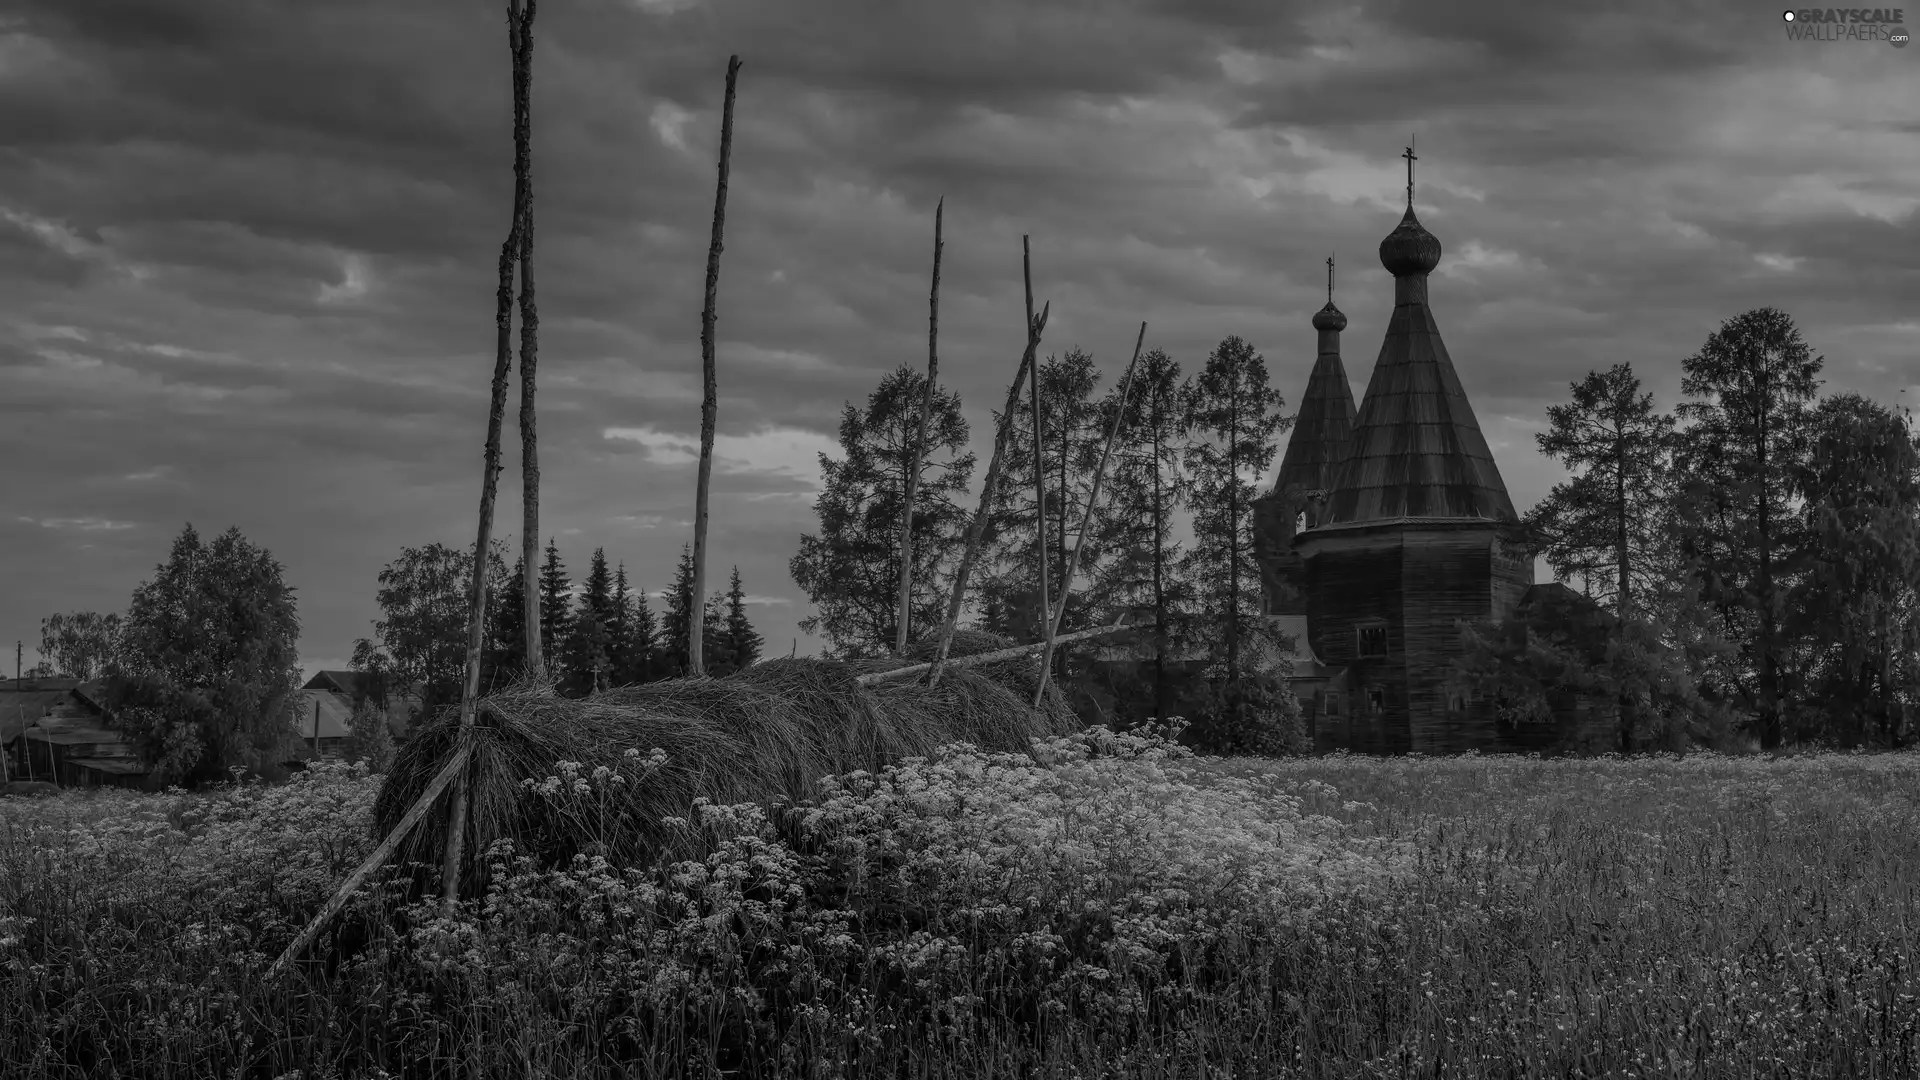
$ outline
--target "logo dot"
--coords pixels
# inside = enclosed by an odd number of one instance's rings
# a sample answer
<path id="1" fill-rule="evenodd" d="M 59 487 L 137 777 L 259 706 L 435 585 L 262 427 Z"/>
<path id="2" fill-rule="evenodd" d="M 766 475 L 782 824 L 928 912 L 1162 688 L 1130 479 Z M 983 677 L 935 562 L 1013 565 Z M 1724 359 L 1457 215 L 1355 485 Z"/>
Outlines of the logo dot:
<path id="1" fill-rule="evenodd" d="M 1909 41 L 1909 31 L 1903 26 L 1893 26 L 1889 32 L 1889 40 L 1895 48 L 1905 48 Z"/>
<path id="2" fill-rule="evenodd" d="M 1796 16 L 1794 11 L 1789 10 L 1784 12 L 1783 17 L 1785 21 L 1790 22 L 1795 21 Z"/>

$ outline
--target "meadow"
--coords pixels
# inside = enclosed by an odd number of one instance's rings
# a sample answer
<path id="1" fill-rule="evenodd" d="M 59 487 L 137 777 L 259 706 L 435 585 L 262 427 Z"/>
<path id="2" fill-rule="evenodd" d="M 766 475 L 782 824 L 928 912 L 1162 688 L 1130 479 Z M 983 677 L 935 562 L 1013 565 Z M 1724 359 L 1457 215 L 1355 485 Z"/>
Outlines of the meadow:
<path id="1" fill-rule="evenodd" d="M 454 910 L 407 900 L 402 874 L 364 891 L 304 963 L 274 986 L 265 968 L 371 844 L 378 776 L 327 766 L 280 786 L 236 783 L 205 794 L 94 793 L 0 803 L 0 1060 L 11 1077 L 709 1076 L 886 1077 L 1920 1077 L 1920 983 L 1913 971 L 1920 858 L 1920 754 L 1602 758 L 1204 759 L 1158 740 L 1096 731 L 1037 743 L 1034 758 L 953 747 L 880 774 L 840 777 L 812 807 L 697 806 L 672 826 L 702 837 L 706 857 L 653 868 L 612 866 L 595 854 L 549 869 L 497 844 L 489 891 Z M 644 783 L 661 760 L 635 746 L 620 769 L 561 766 L 552 777 L 529 777 L 524 797 L 590 809 L 618 786 Z"/>

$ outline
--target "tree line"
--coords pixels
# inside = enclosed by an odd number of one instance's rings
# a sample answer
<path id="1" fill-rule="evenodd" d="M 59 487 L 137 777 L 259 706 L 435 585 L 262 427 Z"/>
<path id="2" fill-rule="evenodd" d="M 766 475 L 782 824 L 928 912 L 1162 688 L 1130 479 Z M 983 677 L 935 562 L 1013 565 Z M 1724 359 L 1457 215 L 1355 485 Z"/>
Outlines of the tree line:
<path id="1" fill-rule="evenodd" d="M 1616 705 L 1618 749 L 1678 748 L 1743 735 L 1769 751 L 1787 744 L 1904 745 L 1920 704 L 1920 448 L 1910 415 L 1852 393 L 1818 397 L 1824 357 L 1815 356 L 1788 314 L 1759 308 L 1728 320 L 1682 363 L 1682 400 L 1671 414 L 1659 411 L 1630 364 L 1621 363 L 1571 385 L 1571 401 L 1551 407 L 1538 446 L 1573 472 L 1525 517 L 1555 575 L 1577 585 L 1598 611 L 1541 611 L 1510 633 L 1469 633 L 1461 670 L 1471 684 L 1496 692 L 1514 723 L 1539 722 L 1571 693 L 1596 695 Z"/>
<path id="2" fill-rule="evenodd" d="M 288 757 L 298 736 L 299 621 L 294 591 L 271 554 L 233 529 L 206 543 L 189 523 L 151 579 L 135 589 L 126 613 L 67 612 L 43 619 L 37 676 L 104 680 L 104 704 L 135 749 L 169 782 L 194 783 L 218 778 L 235 765 L 269 775 Z M 388 752 L 384 713 L 414 693 L 423 719 L 460 702 L 469 604 L 470 553 L 436 543 L 406 548 L 379 573 L 373 636 L 356 641 L 350 666 L 362 674 L 352 731 L 356 747 L 377 758 Z M 560 693 L 569 695 L 685 674 L 694 587 L 691 550 L 685 546 L 657 618 L 648 595 L 630 584 L 623 563 L 610 569 L 603 549 L 595 549 L 582 588 L 573 588 L 556 546 L 550 540 L 538 572 L 537 608 L 545 641 L 558 644 L 547 670 Z M 522 573 L 505 567 L 506 545 L 495 540 L 490 553 L 484 672 L 488 689 L 500 688 L 524 676 Z M 709 595 L 699 615 L 710 674 L 725 674 L 756 662 L 764 645 L 747 614 L 747 598 L 736 566 L 727 590 Z"/>
<path id="3" fill-rule="evenodd" d="M 1266 724 L 1294 708 L 1283 684 L 1262 673 L 1254 658 L 1282 643 L 1264 618 L 1253 532 L 1257 484 L 1279 451 L 1279 437 L 1291 424 L 1282 395 L 1270 385 L 1265 358 L 1246 341 L 1230 335 L 1190 375 L 1161 348 L 1142 353 L 1124 402 L 1117 386 L 1105 390 L 1093 356 L 1076 347 L 1038 364 L 1039 454 L 1010 454 L 985 533 L 982 571 L 973 598 L 974 628 L 1025 643 L 1044 637 L 1039 539 L 1044 517 L 1047 584 L 1057 600 L 1107 433 L 1116 431 L 1112 463 L 1082 548 L 1078 581 L 1067 599 L 1061 631 L 1107 624 L 1127 614 L 1152 624 L 1152 676 L 1144 686 L 1105 687 L 1102 708 L 1163 717 L 1177 706 L 1246 722 L 1240 704 L 1257 704 Z M 817 529 L 803 536 L 789 570 L 817 609 L 799 625 L 827 639 L 831 657 L 862 658 L 888 655 L 899 638 L 900 525 L 905 492 L 913 490 L 909 619 L 915 638 L 936 629 L 964 548 L 969 513 L 961 505 L 975 466 L 959 396 L 947 387 L 926 395 L 925 376 L 905 364 L 886 375 L 861 407 L 846 403 L 839 428 L 840 456 L 820 455 L 823 485 L 815 504 Z M 1056 676 L 1086 691 L 1089 649 L 1056 652 Z M 1016 404 L 1008 443 L 1025 447 L 1035 436 L 1033 401 Z M 1178 660 L 1199 655 L 1211 701 L 1181 703 L 1195 688 Z M 1252 748 L 1258 731 L 1221 731 L 1226 744 Z M 913 436 L 925 430 L 924 452 L 915 456 Z"/>
<path id="4" fill-rule="evenodd" d="M 1525 515 L 1525 525 L 1556 575 L 1582 594 L 1578 612 L 1550 604 L 1503 627 L 1462 625 L 1461 680 L 1495 697 L 1504 723 L 1545 723 L 1569 694 L 1598 695 L 1617 706 L 1619 749 L 1686 748 L 1742 733 L 1768 749 L 1790 744 L 1905 745 L 1920 705 L 1920 445 L 1910 416 L 1852 393 L 1818 397 L 1822 365 L 1786 314 L 1765 308 L 1728 320 L 1682 363 L 1684 401 L 1663 414 L 1626 362 L 1572 384 L 1569 402 L 1551 406 L 1537 445 L 1572 473 Z M 1063 631 L 1142 615 L 1157 647 L 1131 683 L 1094 686 L 1086 650 L 1061 652 L 1058 672 L 1117 721 L 1181 714 L 1238 718 L 1214 734 L 1223 748 L 1273 750 L 1272 732 L 1244 719 L 1297 716 L 1297 706 L 1263 661 L 1280 642 L 1262 614 L 1251 502 L 1291 420 L 1257 350 L 1230 336 L 1190 375 L 1161 349 L 1144 353 L 1124 404 L 1082 349 L 1046 359 L 1039 369 L 1041 467 L 1048 476 L 1046 503 L 1034 499 L 1035 459 L 1015 454 L 992 510 L 974 626 L 1024 642 L 1041 637 L 1036 536 L 1041 513 L 1049 520 L 1047 571 L 1057 593 L 1105 426 L 1120 410 L 1113 466 L 1082 555 L 1085 581 L 1069 598 Z M 39 674 L 106 679 L 109 705 L 127 736 L 161 772 L 180 783 L 215 777 L 234 764 L 263 769 L 284 753 L 298 681 L 296 596 L 273 556 L 232 529 L 208 542 L 189 524 L 123 614 L 65 613 L 43 620 Z M 896 640 L 899 523 L 909 467 L 917 469 L 908 616 L 917 638 L 937 628 L 969 518 L 957 504 L 974 469 L 958 396 L 902 366 L 841 418 L 839 460 L 823 454 L 817 530 L 804 536 L 789 569 L 817 608 L 801 628 L 825 637 L 836 657 L 884 656 Z M 687 672 L 695 605 L 691 548 L 685 548 L 659 606 L 598 548 L 577 591 L 552 541 L 536 571 L 533 611 L 554 651 L 549 675 L 564 695 L 676 676 Z M 418 686 L 426 715 L 460 700 L 472 555 L 435 543 L 406 549 L 379 573 L 374 634 L 356 643 L 352 663 L 380 693 Z M 522 676 L 526 573 L 495 540 L 486 564 L 482 685 L 496 689 Z M 700 641 L 715 675 L 752 664 L 762 651 L 736 567 L 728 588 L 699 604 Z M 910 442 L 930 401 L 925 451 L 913 465 Z M 1019 404 L 1011 424 L 1031 438 L 1032 404 Z"/>
<path id="5" fill-rule="evenodd" d="M 545 673 L 560 694 L 577 697 L 615 686 L 638 684 L 687 674 L 695 618 L 692 547 L 684 545 L 671 584 L 662 592 L 658 614 L 648 593 L 631 583 L 624 563 L 609 564 L 603 547 L 594 549 L 586 576 L 576 591 L 556 546 L 550 539 L 535 576 L 539 637 L 550 646 Z M 363 684 L 384 708 L 394 691 L 418 688 L 423 716 L 460 701 L 469 611 L 466 585 L 472 574 L 472 553 L 438 544 L 406 548 L 379 573 L 374 636 L 356 640 L 350 666 L 369 677 Z M 482 687 L 489 693 L 524 678 L 526 614 L 524 565 L 506 567 L 507 546 L 495 540 L 489 553 L 481 671 Z M 697 615 L 709 675 L 722 676 L 750 665 L 760 658 L 764 642 L 748 617 L 746 596 L 737 565 L 725 591 L 709 594 Z"/>
<path id="6" fill-rule="evenodd" d="M 1907 741 L 1920 701 L 1920 455 L 1910 418 L 1854 393 L 1817 398 L 1821 366 L 1786 313 L 1762 308 L 1726 321 L 1682 366 L 1684 400 L 1671 415 L 1658 412 L 1628 363 L 1586 376 L 1548 415 L 1537 445 L 1574 474 L 1525 515 L 1524 528 L 1555 574 L 1593 602 L 1576 612 L 1550 601 L 1508 626 L 1462 625 L 1461 688 L 1494 695 L 1503 724 L 1546 723 L 1576 695 L 1599 696 L 1616 706 L 1621 750 L 1722 743 L 1743 734 L 1769 750 L 1793 741 L 1892 746 Z M 1108 421 L 1122 409 L 1112 473 L 1083 548 L 1084 581 L 1071 593 L 1061 629 L 1107 624 L 1126 612 L 1150 617 L 1154 645 L 1144 680 L 1108 688 L 1106 707 L 1124 721 L 1181 713 L 1236 718 L 1214 741 L 1230 749 L 1273 745 L 1235 703 L 1297 719 L 1298 703 L 1248 659 L 1285 645 L 1263 617 L 1251 511 L 1256 488 L 1291 423 L 1259 352 L 1230 336 L 1189 376 L 1161 349 L 1143 354 L 1128 401 L 1107 389 L 1091 355 L 1077 348 L 1046 359 L 1038 371 L 1044 506 L 1035 499 L 1035 459 L 1014 453 L 994 502 L 973 626 L 1026 643 L 1042 637 L 1037 532 L 1046 515 L 1046 572 L 1056 598 Z M 897 595 L 903 492 L 914 491 L 908 619 L 918 634 L 934 628 L 964 544 L 967 513 L 959 504 L 975 466 L 958 395 L 944 388 L 931 395 L 924 454 L 911 454 L 926 379 L 905 365 L 886 375 L 861 408 L 844 407 L 838 460 L 823 453 L 816 529 L 803 537 L 789 569 L 817 610 L 800 624 L 842 658 L 887 655 L 900 635 Z M 1091 648 L 1059 653 L 1055 676 L 1087 686 Z M 1013 446 L 1033 437 L 1033 407 L 1024 401 L 1013 410 Z"/>

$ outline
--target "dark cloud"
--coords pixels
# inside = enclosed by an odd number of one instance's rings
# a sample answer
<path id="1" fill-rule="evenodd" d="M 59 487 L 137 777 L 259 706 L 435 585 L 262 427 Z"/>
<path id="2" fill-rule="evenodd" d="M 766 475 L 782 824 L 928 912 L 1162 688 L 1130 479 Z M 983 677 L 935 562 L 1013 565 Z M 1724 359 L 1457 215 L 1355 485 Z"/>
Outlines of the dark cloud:
<path id="1" fill-rule="evenodd" d="M 847 402 L 861 403 L 886 370 L 924 362 L 932 206 L 947 197 L 941 372 L 964 399 L 980 455 L 1021 345 L 1020 236 L 1031 235 L 1036 301 L 1054 303 L 1045 352 L 1083 346 L 1116 373 L 1139 325 L 1191 369 L 1228 332 L 1253 340 L 1288 398 L 1304 383 L 1327 253 L 1338 254 L 1348 370 L 1364 391 L 1392 295 L 1373 251 L 1400 214 L 1404 139 L 1419 133 L 1421 216 L 1447 248 L 1433 288 L 1439 321 L 1517 503 L 1531 504 L 1562 474 L 1532 449 L 1544 408 L 1587 370 L 1630 359 L 1671 408 L 1683 359 L 1727 316 L 1764 303 L 1787 308 L 1827 358 L 1829 385 L 1890 401 L 1914 384 L 1916 110 L 1909 51 L 1785 42 L 1776 12 L 1727 3 L 1555 5 L 1431 0 L 1329 5 L 1212 0 L 938 3 L 550 0 L 536 24 L 535 117 L 543 525 L 577 571 L 597 544 L 653 589 L 690 534 L 699 402 L 699 320 L 725 57 L 744 56 L 720 297 L 720 465 L 714 474 L 714 555 L 757 595 L 793 601 L 755 608 L 770 644 L 790 643 L 805 609 L 785 565 L 811 520 L 811 477 Z M 373 575 L 406 544 L 471 542 L 494 341 L 496 271 L 512 187 L 505 20 L 500 7 L 443 0 L 286 6 L 257 0 L 23 0 L 0 25 L 0 368 L 0 429 L 11 472 L 0 611 L 31 648 L 40 617 L 57 610 L 120 608 L 188 519 L 206 533 L 235 525 L 277 553 L 300 592 L 308 660 L 341 663 L 372 616 Z M 511 537 L 520 525 L 516 379 L 509 399 L 498 527 Z"/>

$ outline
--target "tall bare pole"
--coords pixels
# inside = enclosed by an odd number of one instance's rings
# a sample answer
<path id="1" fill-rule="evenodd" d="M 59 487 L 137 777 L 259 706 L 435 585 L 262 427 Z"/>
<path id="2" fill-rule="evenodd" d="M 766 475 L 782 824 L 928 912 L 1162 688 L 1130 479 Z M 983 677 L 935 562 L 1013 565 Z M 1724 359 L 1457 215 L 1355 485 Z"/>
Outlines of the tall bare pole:
<path id="1" fill-rule="evenodd" d="M 532 42 L 531 29 L 536 0 L 525 0 L 526 8 L 521 24 L 516 65 L 516 190 L 522 193 L 519 249 L 521 336 L 521 378 L 520 423 L 522 446 L 523 500 L 523 618 L 525 629 L 525 675 L 538 686 L 546 682 L 540 614 L 539 564 L 539 475 L 535 402 L 537 358 L 537 313 L 532 272 L 534 217 L 531 175 L 530 96 Z M 509 0 L 510 10 L 518 10 L 521 0 Z"/>
<path id="2" fill-rule="evenodd" d="M 1039 364 L 1036 359 L 1029 367 L 1033 457 L 1036 522 L 1036 547 L 1040 619 L 1045 639 L 1049 644 L 1047 655 L 1051 655 L 1051 630 L 1049 594 L 1049 552 L 1047 538 L 1045 503 L 1045 466 L 1043 452 L 1043 420 L 1039 390 Z M 1032 325 L 1033 307 L 1030 271 L 1030 261 L 1027 257 L 1028 236 L 1023 235 L 1023 268 L 1025 272 L 1025 307 L 1028 324 Z"/>
<path id="3" fill-rule="evenodd" d="M 688 644 L 689 674 L 696 677 L 704 675 L 704 632 L 706 551 L 709 511 L 709 497 L 717 408 L 717 382 L 715 360 L 715 331 L 717 290 L 728 182 L 737 74 L 742 64 L 738 56 L 730 56 L 727 67 L 715 207 L 706 276 L 701 341 L 704 385 L 701 427 L 701 451 L 698 468 L 693 559 L 692 601 L 688 615 Z"/>
<path id="4" fill-rule="evenodd" d="M 492 381 L 478 526 L 469 594 L 470 604 L 466 668 L 459 714 L 463 749 L 473 727 L 479 688 L 486 602 L 486 556 L 489 548 L 501 461 L 501 441 L 512 349 L 513 281 L 529 190 L 522 162 L 527 155 L 527 128 L 524 121 L 528 101 L 527 84 L 530 68 L 529 29 L 533 14 L 533 0 L 522 14 L 519 0 L 509 0 L 508 25 L 513 68 L 516 181 L 509 233 L 500 253 L 496 316 L 496 359 Z M 459 872 L 463 854 L 468 802 L 465 771 L 460 769 L 455 780 L 443 871 L 443 896 L 449 903 L 457 901 Z M 537 634 L 537 625 L 529 625 L 529 634 Z"/>
<path id="5" fill-rule="evenodd" d="M 1131 385 L 1143 343 L 1146 324 L 1143 320 L 1132 357 L 1123 379 L 1117 406 L 1103 450 L 1103 454 L 1092 479 L 1088 501 L 1073 551 L 1064 571 L 1060 591 L 1060 602 L 1051 613 L 1046 636 L 1046 648 L 1042 658 L 1040 674 L 1033 705 L 1037 710 L 1043 700 L 1051 673 L 1051 656 L 1057 640 L 1058 627 L 1068 601 L 1097 504 L 1101 485 L 1127 406 Z"/>
<path id="6" fill-rule="evenodd" d="M 928 674 L 928 686 L 936 686 L 945 665 L 971 569 L 977 555 L 1003 468 L 1004 454 L 1011 430 L 1013 416 L 1048 319 L 1050 302 L 1036 319 L 1029 318 L 1027 341 L 1019 368 L 1010 388 L 1005 408 L 1001 415 L 978 509 L 969 526 L 961 561 L 956 573 L 936 653 Z M 1023 237 L 1023 264 L 1028 261 Z M 1030 282 L 1030 269 L 1023 266 L 1026 278 Z"/>
<path id="7" fill-rule="evenodd" d="M 896 656 L 905 653 L 909 637 L 912 582 L 912 530 L 914 510 L 930 415 L 933 405 L 937 374 L 938 297 L 943 246 L 942 227 L 944 200 L 942 196 L 936 207 L 934 256 L 930 297 L 928 372 L 915 437 L 909 453 L 908 469 L 905 480 L 900 543 L 900 562 L 895 649 Z"/>

